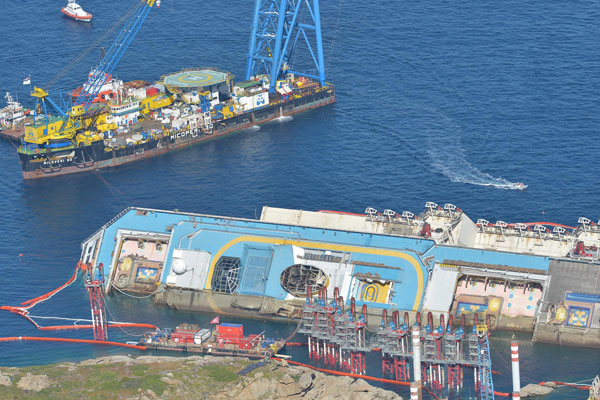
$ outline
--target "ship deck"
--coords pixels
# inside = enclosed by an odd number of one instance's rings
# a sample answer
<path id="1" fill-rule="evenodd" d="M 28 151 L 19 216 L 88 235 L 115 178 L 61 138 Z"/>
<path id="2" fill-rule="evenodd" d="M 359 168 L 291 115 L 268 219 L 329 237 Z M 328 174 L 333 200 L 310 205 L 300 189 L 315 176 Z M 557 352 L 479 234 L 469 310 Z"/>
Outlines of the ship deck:
<path id="1" fill-rule="evenodd" d="M 168 85 L 183 88 L 194 88 L 210 86 L 224 82 L 227 74 L 222 72 L 212 70 L 202 69 L 204 70 L 185 71 L 169 75 L 164 80 L 165 85 Z"/>

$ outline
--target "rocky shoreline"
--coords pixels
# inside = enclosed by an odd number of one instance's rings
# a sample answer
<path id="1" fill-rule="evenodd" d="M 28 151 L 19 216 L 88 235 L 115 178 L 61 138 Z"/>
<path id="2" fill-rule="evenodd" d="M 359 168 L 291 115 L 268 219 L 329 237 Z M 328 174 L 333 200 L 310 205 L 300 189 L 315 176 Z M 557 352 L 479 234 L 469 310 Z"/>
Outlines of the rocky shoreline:
<path id="1" fill-rule="evenodd" d="M 143 356 L 135 358 L 123 355 L 119 355 L 88 360 L 78 363 L 69 362 L 50 365 L 18 368 L 10 367 L 0 367 L 0 398 L 23 399 L 117 399 L 137 400 L 178 399 L 184 398 L 225 400 L 230 399 L 348 399 L 353 400 L 364 399 L 403 400 L 398 394 L 371 385 L 364 380 L 341 376 L 331 376 L 303 367 L 290 366 L 284 361 L 259 362 L 241 358 L 202 356 L 181 357 Z"/>

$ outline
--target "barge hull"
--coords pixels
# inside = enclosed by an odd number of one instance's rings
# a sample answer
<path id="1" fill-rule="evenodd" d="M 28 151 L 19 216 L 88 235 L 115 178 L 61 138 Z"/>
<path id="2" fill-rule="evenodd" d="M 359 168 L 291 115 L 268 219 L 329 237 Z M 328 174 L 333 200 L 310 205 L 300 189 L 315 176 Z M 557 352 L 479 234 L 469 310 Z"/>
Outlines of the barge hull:
<path id="1" fill-rule="evenodd" d="M 300 98 L 294 101 L 309 101 L 308 103 L 295 105 L 293 101 L 274 105 L 232 118 L 236 121 L 234 127 L 228 127 L 233 121 L 225 120 L 220 123 L 226 125 L 219 130 L 219 122 L 215 132 L 211 134 L 205 134 L 198 128 L 182 132 L 140 145 L 117 151 L 105 152 L 103 147 L 95 145 L 72 149 L 74 156 L 59 160 L 56 164 L 46 168 L 33 168 L 26 164 L 32 164 L 25 156 L 21 154 L 21 164 L 25 164 L 23 170 L 24 179 L 38 179 L 115 167 L 154 157 L 197 144 L 219 138 L 248 129 L 255 125 L 261 125 L 272 121 L 283 116 L 292 116 L 307 111 L 325 106 L 335 102 L 335 95 L 332 87 L 320 92 L 310 95 L 310 99 Z M 75 160 L 84 160 L 79 162 Z"/>

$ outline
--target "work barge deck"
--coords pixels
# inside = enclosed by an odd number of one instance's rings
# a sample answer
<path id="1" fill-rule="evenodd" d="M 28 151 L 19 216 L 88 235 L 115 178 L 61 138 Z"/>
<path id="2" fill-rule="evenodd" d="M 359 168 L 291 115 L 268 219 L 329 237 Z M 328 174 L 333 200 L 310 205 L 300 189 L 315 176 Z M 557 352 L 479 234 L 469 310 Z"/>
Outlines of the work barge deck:
<path id="1" fill-rule="evenodd" d="M 300 320 L 309 292 L 318 293 L 323 287 L 331 299 L 336 288 L 347 306 L 354 300 L 357 307 L 367 306 L 371 321 L 379 321 L 384 311 L 389 315 L 396 310 L 415 318 L 416 313 L 466 319 L 471 323 L 475 313 L 492 328 L 533 332 L 533 340 L 589 347 L 600 347 L 600 234 L 600 227 L 587 218 L 580 218 L 576 227 L 547 223 L 510 224 L 502 221 L 471 220 L 462 210 L 450 204 L 442 206 L 427 201 L 425 211 L 419 215 L 367 208 L 363 215 L 326 211 L 317 212 L 264 207 L 260 219 L 246 219 L 140 208 L 127 208 L 82 243 L 81 261 L 95 268 L 102 264 L 106 283 L 105 292 L 153 296 L 155 303 L 181 310 L 266 319 Z"/>

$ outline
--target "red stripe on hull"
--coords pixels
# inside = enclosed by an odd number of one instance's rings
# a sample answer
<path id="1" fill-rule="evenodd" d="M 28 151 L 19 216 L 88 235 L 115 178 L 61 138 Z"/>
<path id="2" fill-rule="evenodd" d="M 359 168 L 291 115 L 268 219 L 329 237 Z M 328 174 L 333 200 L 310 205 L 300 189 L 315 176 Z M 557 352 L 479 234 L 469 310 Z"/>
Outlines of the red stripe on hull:
<path id="1" fill-rule="evenodd" d="M 62 8 L 61 11 L 64 15 L 75 20 L 85 22 L 90 22 L 93 16 L 90 14 L 88 14 L 88 16 L 83 17 L 71 14 L 66 11 L 65 12 L 65 8 Z"/>

